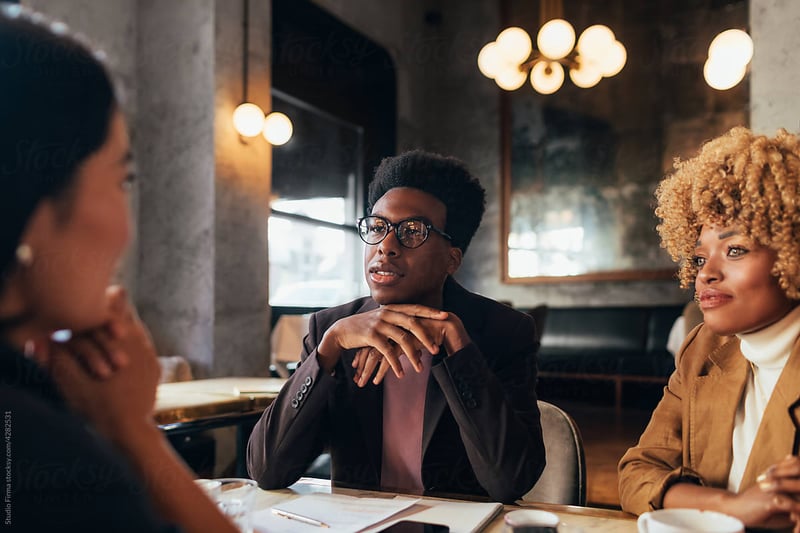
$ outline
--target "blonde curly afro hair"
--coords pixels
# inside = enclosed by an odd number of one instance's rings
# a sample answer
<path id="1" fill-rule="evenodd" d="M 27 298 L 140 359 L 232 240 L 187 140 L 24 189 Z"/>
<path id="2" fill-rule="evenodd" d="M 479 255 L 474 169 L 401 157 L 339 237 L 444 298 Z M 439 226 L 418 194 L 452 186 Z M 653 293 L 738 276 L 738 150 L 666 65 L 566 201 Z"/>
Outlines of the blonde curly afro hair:
<path id="1" fill-rule="evenodd" d="M 754 134 L 745 127 L 735 127 L 725 134 L 705 144 L 696 157 L 683 161 L 675 160 L 675 171 L 661 182 L 656 192 L 658 205 L 655 212 L 660 221 L 657 230 L 661 238 L 661 245 L 680 266 L 678 276 L 683 288 L 691 287 L 698 273 L 691 259 L 703 224 L 725 227 L 734 225 L 748 237 L 761 245 L 773 249 L 777 254 L 772 273 L 779 278 L 780 285 L 790 299 L 800 299 L 800 182 L 800 138 L 781 129 L 774 138 Z"/>

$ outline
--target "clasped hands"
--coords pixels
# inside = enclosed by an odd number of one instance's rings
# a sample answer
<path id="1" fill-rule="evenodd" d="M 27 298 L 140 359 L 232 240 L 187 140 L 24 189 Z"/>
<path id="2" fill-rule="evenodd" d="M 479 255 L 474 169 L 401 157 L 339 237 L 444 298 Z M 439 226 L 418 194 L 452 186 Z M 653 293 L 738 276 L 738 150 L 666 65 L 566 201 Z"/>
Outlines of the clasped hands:
<path id="1" fill-rule="evenodd" d="M 124 289 L 113 285 L 106 290 L 107 317 L 104 323 L 87 331 L 73 332 L 71 339 L 63 343 L 41 339 L 34 341 L 31 356 L 50 373 L 68 403 L 110 438 L 122 438 L 123 434 L 144 422 L 149 423 L 155 404 L 155 395 L 160 373 L 160 366 L 149 333 L 139 318 Z"/>
<path id="2" fill-rule="evenodd" d="M 783 515 L 782 526 L 786 527 L 792 525 L 794 533 L 800 533 L 800 457 L 793 455 L 788 455 L 782 460 L 771 466 L 757 478 L 757 485 L 753 487 L 768 497 L 765 511 L 769 515 Z M 773 525 L 771 520 L 767 520 L 765 525 L 769 527 Z M 791 524 L 787 524 L 785 519 L 787 515 Z"/>
<path id="3" fill-rule="evenodd" d="M 379 384 L 390 369 L 400 379 L 405 374 L 399 357 L 406 357 L 416 372 L 422 371 L 421 353 L 423 349 L 435 356 L 443 348 L 447 354 L 454 354 L 471 342 L 461 320 L 454 314 L 418 304 L 389 304 L 368 312 L 350 316 L 339 320 L 326 331 L 318 347 L 317 354 L 321 366 L 330 373 L 345 350 L 358 349 L 351 366 L 356 369 L 354 381 L 359 387 L 365 387 L 371 375 L 373 384 Z"/>
<path id="4" fill-rule="evenodd" d="M 730 497 L 722 511 L 737 517 L 744 522 L 747 527 L 753 527 L 771 529 L 780 529 L 793 528 L 794 533 L 800 533 L 800 483 L 800 457 L 789 455 L 758 476 L 756 484 L 741 492 Z"/>

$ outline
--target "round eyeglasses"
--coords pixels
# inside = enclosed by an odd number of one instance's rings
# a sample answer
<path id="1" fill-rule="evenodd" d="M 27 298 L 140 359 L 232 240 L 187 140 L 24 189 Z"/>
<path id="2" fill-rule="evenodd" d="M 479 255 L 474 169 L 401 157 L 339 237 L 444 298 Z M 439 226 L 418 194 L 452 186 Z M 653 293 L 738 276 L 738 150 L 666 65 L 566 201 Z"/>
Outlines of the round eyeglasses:
<path id="1" fill-rule="evenodd" d="M 428 221 L 422 218 L 410 218 L 394 223 L 381 216 L 367 216 L 358 220 L 358 228 L 360 237 L 365 244 L 376 245 L 383 241 L 393 228 L 398 242 L 405 248 L 416 248 L 422 245 L 428 238 L 431 230 L 437 233 L 449 241 L 453 240 L 451 236 L 434 226 Z"/>

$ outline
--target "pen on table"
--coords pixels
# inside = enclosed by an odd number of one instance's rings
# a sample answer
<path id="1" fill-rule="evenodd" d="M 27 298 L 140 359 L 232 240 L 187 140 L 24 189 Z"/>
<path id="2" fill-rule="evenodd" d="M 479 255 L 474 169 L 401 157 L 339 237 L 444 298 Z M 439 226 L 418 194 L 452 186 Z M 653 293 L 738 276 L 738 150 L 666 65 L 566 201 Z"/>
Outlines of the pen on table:
<path id="1" fill-rule="evenodd" d="M 272 513 L 278 516 L 289 519 L 296 520 L 300 522 L 320 527 L 329 528 L 328 524 L 312 518 L 307 517 L 290 512 L 285 511 L 273 508 Z"/>

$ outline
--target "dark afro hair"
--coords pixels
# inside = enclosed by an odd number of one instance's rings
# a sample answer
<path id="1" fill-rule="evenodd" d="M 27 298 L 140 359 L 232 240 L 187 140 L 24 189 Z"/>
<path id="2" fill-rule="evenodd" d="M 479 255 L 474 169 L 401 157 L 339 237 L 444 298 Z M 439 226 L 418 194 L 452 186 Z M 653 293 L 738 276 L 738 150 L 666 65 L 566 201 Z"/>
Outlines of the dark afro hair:
<path id="1" fill-rule="evenodd" d="M 436 197 L 446 206 L 446 223 L 444 231 L 452 237 L 452 245 L 465 252 L 481 221 L 485 208 L 485 191 L 478 180 L 468 171 L 463 162 L 455 158 L 415 149 L 397 156 L 384 158 L 376 170 L 368 192 L 368 212 L 372 212 L 373 207 L 384 194 L 393 188 L 406 187 L 417 189 Z"/>

